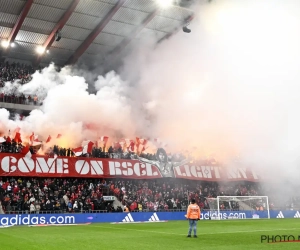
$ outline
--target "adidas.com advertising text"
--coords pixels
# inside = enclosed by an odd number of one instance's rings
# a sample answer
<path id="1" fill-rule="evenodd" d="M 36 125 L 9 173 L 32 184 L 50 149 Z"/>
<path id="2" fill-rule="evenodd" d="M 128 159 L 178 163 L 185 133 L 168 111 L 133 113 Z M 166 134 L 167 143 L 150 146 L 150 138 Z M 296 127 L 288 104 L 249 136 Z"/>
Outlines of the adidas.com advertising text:
<path id="1" fill-rule="evenodd" d="M 0 219 L 0 226 L 6 226 L 27 225 L 41 225 L 62 224 L 75 224 L 75 216 L 65 215 L 61 215 L 57 216 L 53 214 L 54 215 L 48 216 L 44 216 L 32 214 L 25 215 L 23 214 L 24 215 L 5 216 L 1 216 Z"/>

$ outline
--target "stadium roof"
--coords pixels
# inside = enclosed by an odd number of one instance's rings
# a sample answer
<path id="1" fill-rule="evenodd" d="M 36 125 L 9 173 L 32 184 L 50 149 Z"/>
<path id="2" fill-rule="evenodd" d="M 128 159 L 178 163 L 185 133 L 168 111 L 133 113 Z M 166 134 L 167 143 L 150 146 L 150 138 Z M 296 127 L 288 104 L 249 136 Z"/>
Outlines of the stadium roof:
<path id="1" fill-rule="evenodd" d="M 80 57 L 89 60 L 104 58 L 107 54 L 122 50 L 133 40 L 148 36 L 153 37 L 158 41 L 168 37 L 175 32 L 193 18 L 193 12 L 178 5 L 172 5 L 167 8 L 160 8 L 156 0 L 0 0 L 0 35 L 2 46 L 2 57 L 28 62 L 36 64 L 46 65 L 52 62 L 60 66 L 75 63 Z M 55 41 L 57 31 L 61 31 L 61 40 Z M 37 53 L 38 47 L 41 52 L 46 51 L 41 54 Z M 177 2 L 190 0 L 177 0 Z M 49 49 L 49 53 L 45 52 Z"/>

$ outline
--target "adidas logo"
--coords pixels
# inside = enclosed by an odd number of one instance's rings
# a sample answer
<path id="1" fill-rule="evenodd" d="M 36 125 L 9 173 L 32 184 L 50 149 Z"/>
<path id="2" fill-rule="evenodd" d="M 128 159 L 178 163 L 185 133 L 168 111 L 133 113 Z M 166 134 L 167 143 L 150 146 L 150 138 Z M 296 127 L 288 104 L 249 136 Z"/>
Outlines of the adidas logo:
<path id="1" fill-rule="evenodd" d="M 276 218 L 284 218 L 283 213 L 280 211 L 277 216 Z"/>
<path id="2" fill-rule="evenodd" d="M 156 221 L 160 221 L 156 213 L 155 213 L 150 217 L 149 221 L 153 221 L 152 222 Z"/>
<path id="3" fill-rule="evenodd" d="M 298 210 L 294 216 L 294 218 L 300 218 L 300 214 Z"/>
<path id="4" fill-rule="evenodd" d="M 126 216 L 125 217 L 122 221 L 123 222 L 134 222 L 134 220 L 131 215 L 130 213 Z"/>

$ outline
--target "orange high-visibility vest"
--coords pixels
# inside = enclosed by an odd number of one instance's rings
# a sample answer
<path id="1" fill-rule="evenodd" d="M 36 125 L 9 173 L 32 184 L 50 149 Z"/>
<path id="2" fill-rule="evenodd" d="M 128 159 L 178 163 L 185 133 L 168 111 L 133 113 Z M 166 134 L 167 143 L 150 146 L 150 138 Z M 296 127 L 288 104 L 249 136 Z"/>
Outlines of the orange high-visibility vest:
<path id="1" fill-rule="evenodd" d="M 199 206 L 196 204 L 190 204 L 188 207 L 187 213 L 186 217 L 189 219 L 200 219 L 200 214 L 201 212 Z"/>

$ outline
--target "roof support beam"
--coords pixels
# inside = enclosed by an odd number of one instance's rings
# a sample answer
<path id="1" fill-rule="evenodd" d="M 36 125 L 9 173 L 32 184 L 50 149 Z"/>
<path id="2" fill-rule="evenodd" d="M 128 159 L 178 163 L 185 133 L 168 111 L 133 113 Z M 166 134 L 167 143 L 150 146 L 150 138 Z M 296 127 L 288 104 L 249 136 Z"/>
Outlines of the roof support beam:
<path id="1" fill-rule="evenodd" d="M 92 43 L 94 40 L 102 31 L 106 26 L 110 20 L 111 20 L 114 15 L 122 6 L 125 2 L 127 0 L 119 0 L 117 4 L 113 7 L 103 19 L 90 34 L 86 39 L 77 49 L 67 62 L 67 64 L 72 64 L 76 63 L 78 59 L 86 50 Z"/>
<path id="2" fill-rule="evenodd" d="M 65 25 L 76 8 L 80 1 L 81 0 L 73 0 L 73 1 L 63 15 L 54 28 L 43 45 L 44 50 L 46 51 L 53 43 L 55 39 L 56 33 L 57 31 L 62 29 Z M 39 55 L 36 60 L 35 64 L 39 64 L 41 60 L 42 56 L 43 55 Z"/>
<path id="3" fill-rule="evenodd" d="M 159 9 L 156 9 L 156 10 L 149 14 L 143 22 L 136 28 L 131 36 L 124 39 L 122 41 L 112 52 L 112 54 L 120 53 L 143 29 L 150 23 L 159 12 Z"/>
<path id="4" fill-rule="evenodd" d="M 17 21 L 14 26 L 7 40 L 8 44 L 13 43 L 15 39 L 29 11 L 33 3 L 33 0 L 27 0 L 27 1 L 24 6 L 19 16 Z"/>

